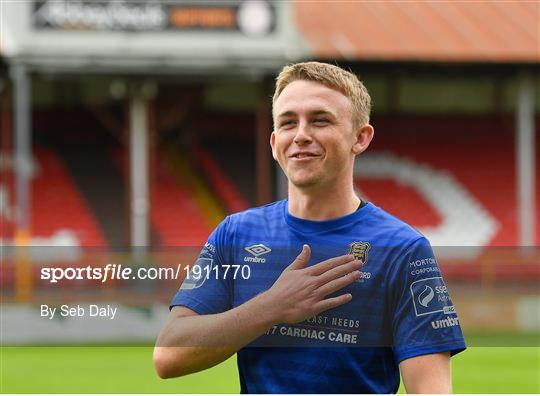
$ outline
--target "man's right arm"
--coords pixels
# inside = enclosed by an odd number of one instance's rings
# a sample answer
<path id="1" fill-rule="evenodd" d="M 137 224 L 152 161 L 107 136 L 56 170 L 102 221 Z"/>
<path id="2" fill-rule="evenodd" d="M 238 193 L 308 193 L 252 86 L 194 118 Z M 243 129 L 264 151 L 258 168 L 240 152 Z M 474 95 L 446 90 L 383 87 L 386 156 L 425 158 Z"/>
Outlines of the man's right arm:
<path id="1" fill-rule="evenodd" d="M 306 268 L 310 255 L 310 247 L 305 244 L 303 250 L 293 263 L 286 268 L 271 288 L 239 306 L 222 313 L 206 315 L 199 315 L 190 309 L 180 306 L 173 308 L 168 321 L 159 335 L 154 352 L 154 364 L 158 375 L 162 378 L 176 377 L 203 370 L 220 363 L 257 338 L 277 323 L 298 323 L 319 313 L 343 304 L 351 300 L 352 296 L 348 294 L 330 298 L 325 297 L 337 291 L 359 279 L 361 263 L 349 255 L 336 257 Z"/>
<path id="2" fill-rule="evenodd" d="M 162 378 L 168 378 L 180 376 L 206 369 L 222 362 L 262 334 L 274 324 L 271 315 L 261 315 L 265 306 L 264 297 L 260 295 L 233 309 L 219 314 L 199 315 L 190 309 L 182 306 L 173 307 L 167 323 L 158 338 L 154 354 L 154 362 L 157 373 Z"/>

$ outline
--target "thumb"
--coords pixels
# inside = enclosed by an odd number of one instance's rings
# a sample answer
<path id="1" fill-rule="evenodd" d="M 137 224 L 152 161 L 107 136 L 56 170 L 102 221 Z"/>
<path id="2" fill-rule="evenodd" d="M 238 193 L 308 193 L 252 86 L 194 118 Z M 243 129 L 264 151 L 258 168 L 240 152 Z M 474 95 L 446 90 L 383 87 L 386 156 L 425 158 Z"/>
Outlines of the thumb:
<path id="1" fill-rule="evenodd" d="M 311 253 L 311 251 L 309 245 L 305 244 L 304 243 L 302 250 L 295 260 L 289 265 L 289 269 L 300 269 L 305 268 L 309 260 Z"/>

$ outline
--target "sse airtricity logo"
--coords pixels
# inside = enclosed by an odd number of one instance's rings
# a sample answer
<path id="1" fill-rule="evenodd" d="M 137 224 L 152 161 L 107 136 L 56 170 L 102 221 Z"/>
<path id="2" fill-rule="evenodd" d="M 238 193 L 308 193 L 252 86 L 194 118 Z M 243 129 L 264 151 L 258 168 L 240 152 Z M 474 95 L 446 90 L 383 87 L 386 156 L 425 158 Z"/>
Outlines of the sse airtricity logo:
<path id="1" fill-rule="evenodd" d="M 244 257 L 244 262 L 265 263 L 266 259 L 262 257 L 258 257 L 267 253 L 271 252 L 271 249 L 266 246 L 262 244 L 257 244 L 247 247 L 245 247 L 245 250 L 251 254 L 253 255 Z"/>
<path id="2" fill-rule="evenodd" d="M 424 285 L 425 289 L 419 294 L 418 299 L 419 304 L 427 308 L 429 303 L 433 300 L 434 296 L 434 293 L 433 288 L 427 285 Z"/>
<path id="3" fill-rule="evenodd" d="M 416 315 L 419 316 L 436 313 L 440 312 L 444 314 L 455 314 L 455 309 L 452 303 L 446 286 L 443 281 L 442 277 L 432 277 L 430 278 L 421 279 L 411 283 L 410 288 L 411 295 Z"/>

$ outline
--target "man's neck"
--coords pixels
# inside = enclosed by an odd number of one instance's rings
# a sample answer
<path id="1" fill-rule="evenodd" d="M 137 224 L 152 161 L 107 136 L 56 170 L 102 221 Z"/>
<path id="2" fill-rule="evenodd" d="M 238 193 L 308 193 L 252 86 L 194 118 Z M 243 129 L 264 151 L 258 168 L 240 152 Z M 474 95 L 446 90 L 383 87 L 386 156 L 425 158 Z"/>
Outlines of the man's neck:
<path id="1" fill-rule="evenodd" d="M 354 212 L 358 209 L 361 201 L 356 195 L 352 186 L 346 186 L 343 188 L 331 188 L 324 191 L 303 191 L 293 186 L 289 185 L 288 204 L 288 210 L 290 214 L 296 217 L 308 220 L 321 221 L 333 219 L 345 216 Z"/>

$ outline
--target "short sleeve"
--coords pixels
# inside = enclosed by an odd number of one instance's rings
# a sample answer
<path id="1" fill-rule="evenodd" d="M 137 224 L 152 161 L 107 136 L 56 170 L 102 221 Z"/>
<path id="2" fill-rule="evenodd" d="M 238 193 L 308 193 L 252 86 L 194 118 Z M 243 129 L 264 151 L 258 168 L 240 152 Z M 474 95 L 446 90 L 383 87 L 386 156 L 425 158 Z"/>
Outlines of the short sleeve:
<path id="1" fill-rule="evenodd" d="M 211 234 L 201 251 L 197 259 L 191 267 L 189 272 L 171 302 L 170 307 L 179 306 L 184 306 L 191 309 L 199 314 L 213 314 L 222 312 L 231 309 L 231 287 L 230 278 L 223 276 L 223 265 L 227 263 L 227 259 L 229 255 L 228 236 L 228 227 L 229 217 L 227 217 Z"/>
<path id="2" fill-rule="evenodd" d="M 393 269 L 393 278 L 391 282 L 392 299 L 393 303 L 392 314 L 393 347 L 395 356 L 398 362 L 416 356 L 441 352 L 449 352 L 453 355 L 460 352 L 466 348 L 465 342 L 460 325 L 459 320 L 432 249 L 427 239 L 422 237 L 412 244 L 400 258 Z"/>

